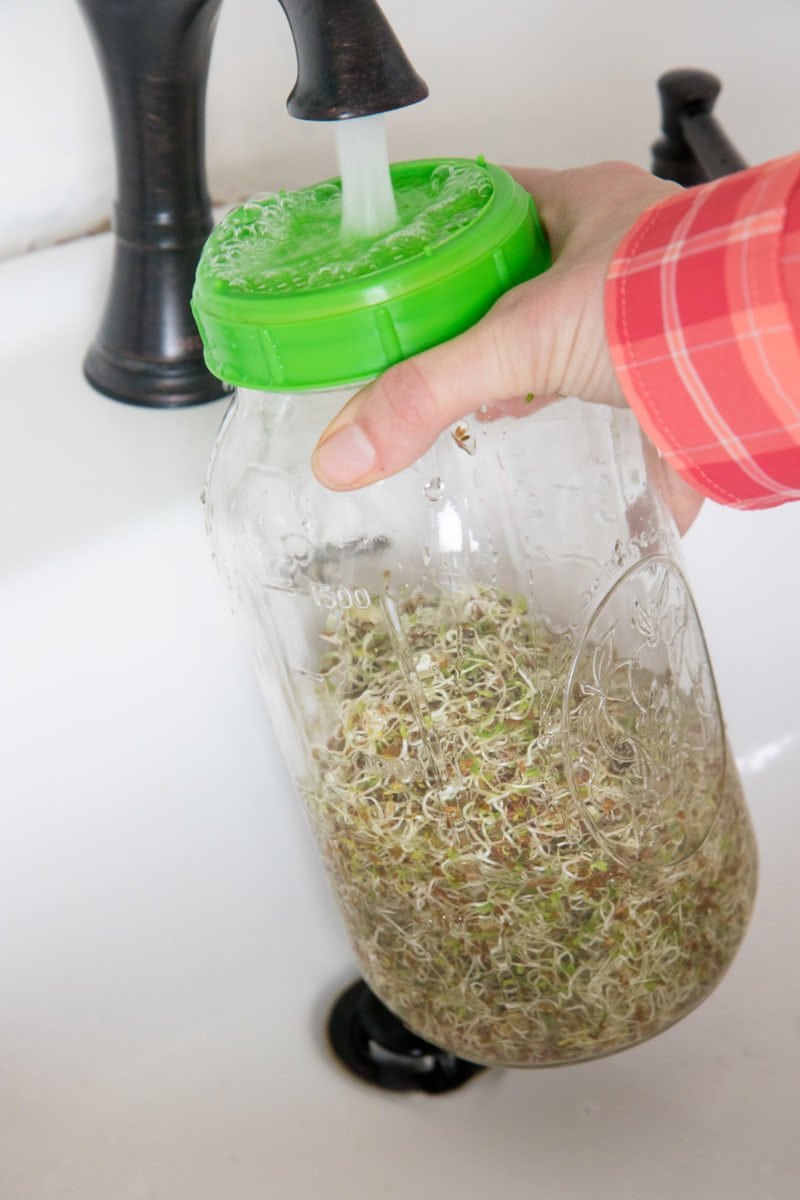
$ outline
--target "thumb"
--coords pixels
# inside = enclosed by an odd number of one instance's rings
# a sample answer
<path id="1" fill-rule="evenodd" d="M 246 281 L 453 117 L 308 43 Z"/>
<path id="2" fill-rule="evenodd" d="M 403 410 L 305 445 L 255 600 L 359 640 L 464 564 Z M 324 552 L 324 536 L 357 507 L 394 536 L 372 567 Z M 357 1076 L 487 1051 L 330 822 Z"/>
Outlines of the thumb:
<path id="1" fill-rule="evenodd" d="M 399 471 L 414 462 L 449 424 L 485 405 L 491 405 L 515 396 L 555 389 L 541 372 L 534 372 L 537 321 L 531 300 L 544 281 L 534 280 L 505 294 L 482 320 L 457 337 L 388 369 L 351 399 L 323 432 L 312 457 L 312 469 L 321 483 L 337 491 L 363 486 Z"/>

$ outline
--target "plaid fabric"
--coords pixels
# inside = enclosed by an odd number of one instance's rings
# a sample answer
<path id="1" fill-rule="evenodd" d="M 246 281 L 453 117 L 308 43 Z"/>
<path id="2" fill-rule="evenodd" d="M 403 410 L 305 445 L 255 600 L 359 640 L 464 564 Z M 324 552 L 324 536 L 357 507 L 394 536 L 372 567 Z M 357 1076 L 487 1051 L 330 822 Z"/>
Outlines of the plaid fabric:
<path id="1" fill-rule="evenodd" d="M 668 460 L 697 490 L 721 502 L 743 508 L 761 508 L 800 498 L 800 156 L 795 154 L 676 195 L 645 212 L 618 248 L 606 285 L 606 325 L 613 358 L 622 389 L 648 435 Z"/>

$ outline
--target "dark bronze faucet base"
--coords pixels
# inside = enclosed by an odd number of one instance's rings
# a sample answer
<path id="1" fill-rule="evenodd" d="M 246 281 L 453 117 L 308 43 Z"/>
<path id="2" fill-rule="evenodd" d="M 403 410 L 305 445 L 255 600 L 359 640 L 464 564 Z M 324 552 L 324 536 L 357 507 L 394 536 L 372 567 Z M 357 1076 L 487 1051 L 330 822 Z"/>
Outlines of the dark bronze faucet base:
<path id="1" fill-rule="evenodd" d="M 197 261 L 212 224 L 210 206 L 182 213 L 179 219 L 166 220 L 129 214 L 118 205 L 113 216 L 116 241 L 109 296 L 97 335 L 86 356 L 83 371 L 90 384 L 105 395 L 124 402 L 149 407 L 179 407 L 211 401 L 227 395 L 231 390 L 208 371 L 204 361 L 202 344 L 189 304 Z"/>
<path id="2" fill-rule="evenodd" d="M 112 355 L 94 343 L 90 348 L 84 360 L 83 369 L 86 379 L 93 388 L 111 399 L 134 405 L 155 408 L 171 408 L 186 407 L 220 399 L 230 395 L 232 390 L 208 372 L 202 360 L 186 360 L 172 364 L 154 363 Z"/>

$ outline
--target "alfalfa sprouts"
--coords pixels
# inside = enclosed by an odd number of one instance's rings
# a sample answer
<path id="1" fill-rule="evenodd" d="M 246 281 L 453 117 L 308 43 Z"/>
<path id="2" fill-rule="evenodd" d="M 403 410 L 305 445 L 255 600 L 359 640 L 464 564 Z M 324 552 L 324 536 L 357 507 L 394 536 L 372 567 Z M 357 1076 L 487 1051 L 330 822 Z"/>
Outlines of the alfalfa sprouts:
<path id="1" fill-rule="evenodd" d="M 567 639 L 554 636 L 529 616 L 525 600 L 485 590 L 435 597 L 413 596 L 331 616 L 321 663 L 320 707 L 335 714 L 334 726 L 316 748 L 315 780 L 307 789 L 307 799 L 330 875 L 365 979 L 411 1030 L 475 1063 L 530 1066 L 582 1060 L 616 1051 L 646 1039 L 685 1015 L 714 987 L 734 955 L 750 914 L 755 884 L 755 849 L 735 773 L 727 771 L 719 810 L 700 849 L 681 861 L 623 861 L 605 848 L 569 788 L 559 737 L 564 679 L 572 650 Z M 625 815 L 625 724 L 621 722 L 619 761 L 587 746 L 586 761 L 603 761 L 602 799 Z M 683 808 L 663 821 L 663 828 L 692 822 Z M 707 797 L 698 797 L 697 812 L 705 812 Z"/>

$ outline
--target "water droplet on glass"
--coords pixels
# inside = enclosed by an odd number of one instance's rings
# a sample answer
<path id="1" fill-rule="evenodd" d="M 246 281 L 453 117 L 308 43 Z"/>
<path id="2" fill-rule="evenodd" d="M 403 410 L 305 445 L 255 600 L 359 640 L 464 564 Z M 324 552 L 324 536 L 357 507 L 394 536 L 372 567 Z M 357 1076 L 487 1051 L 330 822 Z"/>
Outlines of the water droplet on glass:
<path id="1" fill-rule="evenodd" d="M 423 487 L 423 493 L 428 500 L 435 502 L 441 498 L 444 490 L 444 484 L 440 476 L 436 472 L 431 478 Z"/>
<path id="2" fill-rule="evenodd" d="M 314 548 L 310 540 L 302 534 L 292 533 L 282 539 L 286 554 L 300 566 L 308 565 L 312 559 Z"/>

